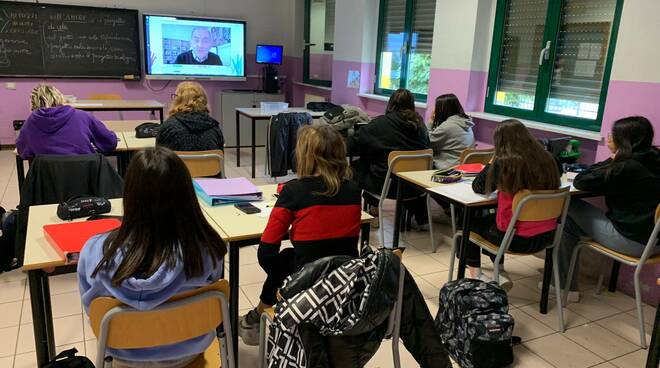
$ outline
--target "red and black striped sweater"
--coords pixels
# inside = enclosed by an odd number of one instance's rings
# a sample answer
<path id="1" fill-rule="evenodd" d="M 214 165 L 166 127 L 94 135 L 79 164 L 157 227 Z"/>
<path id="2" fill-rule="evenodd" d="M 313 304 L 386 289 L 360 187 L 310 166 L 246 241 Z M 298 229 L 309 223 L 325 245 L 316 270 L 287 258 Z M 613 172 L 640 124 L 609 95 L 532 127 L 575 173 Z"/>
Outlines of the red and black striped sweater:
<path id="1" fill-rule="evenodd" d="M 343 182 L 338 193 L 331 197 L 316 194 L 325 191 L 325 186 L 320 177 L 308 177 L 289 182 L 284 186 L 272 211 L 266 228 L 262 236 L 258 251 L 259 264 L 267 271 L 270 267 L 273 259 L 279 252 L 282 240 L 286 238 L 287 232 L 294 247 L 296 268 L 300 268 L 306 263 L 331 255 L 347 255 L 357 257 L 361 214 L 361 191 L 357 183 L 350 181 Z"/>

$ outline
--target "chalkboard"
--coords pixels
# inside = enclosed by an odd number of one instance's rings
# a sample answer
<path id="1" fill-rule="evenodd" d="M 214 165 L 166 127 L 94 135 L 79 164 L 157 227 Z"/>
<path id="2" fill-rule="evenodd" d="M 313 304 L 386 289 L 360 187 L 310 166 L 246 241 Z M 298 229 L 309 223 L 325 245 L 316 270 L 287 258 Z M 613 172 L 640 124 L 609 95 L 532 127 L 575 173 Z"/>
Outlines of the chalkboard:
<path id="1" fill-rule="evenodd" d="M 138 10 L 17 2 L 0 1 L 0 76 L 35 77 L 75 77 L 139 79 L 141 74 Z"/>

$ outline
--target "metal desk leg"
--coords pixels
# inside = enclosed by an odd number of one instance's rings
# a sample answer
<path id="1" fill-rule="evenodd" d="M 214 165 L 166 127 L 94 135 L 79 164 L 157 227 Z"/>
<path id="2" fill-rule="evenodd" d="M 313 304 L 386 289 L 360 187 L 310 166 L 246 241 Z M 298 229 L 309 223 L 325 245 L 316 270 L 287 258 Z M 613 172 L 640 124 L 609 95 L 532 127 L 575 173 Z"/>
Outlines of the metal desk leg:
<path id="1" fill-rule="evenodd" d="M 547 248 L 546 251 L 544 269 L 544 273 L 542 282 L 541 297 L 539 306 L 539 310 L 541 314 L 547 314 L 548 308 L 548 298 L 551 280 L 552 276 L 553 264 L 553 257 L 552 259 L 553 252 L 553 248 Z"/>
<path id="2" fill-rule="evenodd" d="M 465 277 L 467 249 L 469 245 L 469 236 L 471 229 L 472 212 L 471 207 L 464 207 L 463 226 L 463 235 L 461 239 L 461 245 L 459 249 L 459 265 L 457 279 L 461 279 Z"/>
<path id="3" fill-rule="evenodd" d="M 240 248 L 236 245 L 232 245 L 231 243 L 227 243 L 229 251 L 229 273 L 230 295 L 229 301 L 230 317 L 230 321 L 232 329 L 232 337 L 235 361 L 235 367 L 239 367 L 238 356 L 238 332 L 239 328 L 238 324 L 239 302 L 239 256 Z"/>
<path id="4" fill-rule="evenodd" d="M 236 157 L 237 167 L 240 167 L 240 151 L 241 147 L 240 134 L 240 115 L 238 111 L 236 111 L 236 153 L 237 159 Z"/>
<path id="5" fill-rule="evenodd" d="M 55 347 L 53 325 L 48 276 L 44 274 L 42 270 L 32 270 L 28 272 L 28 277 L 31 301 L 33 324 L 36 353 L 37 355 L 37 362 L 39 367 L 51 360 L 56 355 Z"/>
<path id="6" fill-rule="evenodd" d="M 19 188 L 19 193 L 21 189 L 25 178 L 24 165 L 24 161 L 18 153 L 15 157 L 16 159 L 16 164 L 17 176 Z"/>
<path id="7" fill-rule="evenodd" d="M 399 247 L 399 241 L 401 225 L 403 220 L 402 195 L 402 190 L 403 180 L 399 178 L 397 181 L 396 202 L 395 207 L 395 213 L 393 229 L 394 232 L 393 237 L 392 248 L 396 248 Z M 383 216 L 380 213 L 379 216 Z"/>
<path id="8" fill-rule="evenodd" d="M 251 121 L 251 139 L 252 161 L 252 178 L 255 178 L 256 162 L 256 126 L 255 128 L 256 123 L 254 118 L 252 118 Z"/>
<path id="9" fill-rule="evenodd" d="M 362 224 L 361 225 L 361 232 L 360 247 L 359 252 L 360 250 L 360 256 L 363 256 L 364 254 L 363 250 L 368 248 L 369 246 L 370 230 L 371 224 L 369 223 L 364 223 Z"/>
<path id="10" fill-rule="evenodd" d="M 163 123 L 164 113 L 163 108 L 160 108 L 159 111 L 160 123 Z"/>

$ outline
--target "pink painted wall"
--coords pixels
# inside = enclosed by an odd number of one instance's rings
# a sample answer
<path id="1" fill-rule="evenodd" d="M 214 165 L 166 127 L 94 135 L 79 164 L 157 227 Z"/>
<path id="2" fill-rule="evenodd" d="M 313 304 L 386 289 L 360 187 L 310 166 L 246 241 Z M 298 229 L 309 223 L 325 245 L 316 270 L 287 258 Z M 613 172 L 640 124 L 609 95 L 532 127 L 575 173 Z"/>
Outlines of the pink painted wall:
<path id="1" fill-rule="evenodd" d="M 323 80 L 332 80 L 333 56 L 332 54 L 311 54 L 310 57 L 309 70 L 310 68 L 310 79 Z"/>
<path id="2" fill-rule="evenodd" d="M 84 98 L 94 93 L 112 93 L 119 94 L 126 99 L 155 99 L 163 103 L 169 103 L 171 94 L 175 91 L 178 81 L 159 81 L 155 80 L 134 82 L 111 80 L 91 79 L 64 79 L 52 78 L 48 79 L 28 78 L 3 78 L 3 82 L 16 82 L 16 90 L 7 90 L 0 86 L 0 113 L 2 117 L 0 124 L 0 144 L 13 144 L 15 140 L 12 124 L 13 120 L 25 119 L 30 114 L 29 97 L 31 89 L 39 83 L 46 83 L 53 84 L 65 94 Z M 258 89 L 261 85 L 260 77 L 252 77 L 244 81 L 201 81 L 211 101 L 215 100 L 215 95 L 224 89 Z M 301 58 L 291 57 L 285 57 L 283 64 L 279 67 L 280 75 L 287 75 L 283 88 L 289 102 L 293 100 L 293 82 L 301 80 Z M 246 59 L 246 75 L 259 75 L 261 67 L 254 62 L 255 54 L 247 54 Z M 148 117 L 147 112 L 124 112 L 124 119 L 142 119 Z M 101 118 L 112 119 L 118 119 L 118 114 L 114 112 L 94 113 Z"/>

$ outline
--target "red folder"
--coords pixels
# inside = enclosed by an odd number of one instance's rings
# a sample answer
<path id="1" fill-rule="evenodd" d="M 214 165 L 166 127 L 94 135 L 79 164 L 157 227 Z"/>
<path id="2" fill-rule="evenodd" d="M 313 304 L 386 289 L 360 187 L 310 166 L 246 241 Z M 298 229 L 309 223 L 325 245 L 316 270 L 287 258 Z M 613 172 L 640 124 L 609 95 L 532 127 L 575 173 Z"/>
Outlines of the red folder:
<path id="1" fill-rule="evenodd" d="M 458 171 L 459 171 L 465 175 L 474 175 L 478 174 L 484 169 L 485 165 L 480 163 L 475 163 L 477 164 L 465 164 L 459 165 L 454 168 Z"/>
<path id="2" fill-rule="evenodd" d="M 43 226 L 44 234 L 46 238 L 56 251 L 69 263 L 76 262 L 80 252 L 87 241 L 95 235 L 111 231 L 117 228 L 121 225 L 121 221 L 117 219 L 102 219 L 96 220 L 46 225 Z"/>

